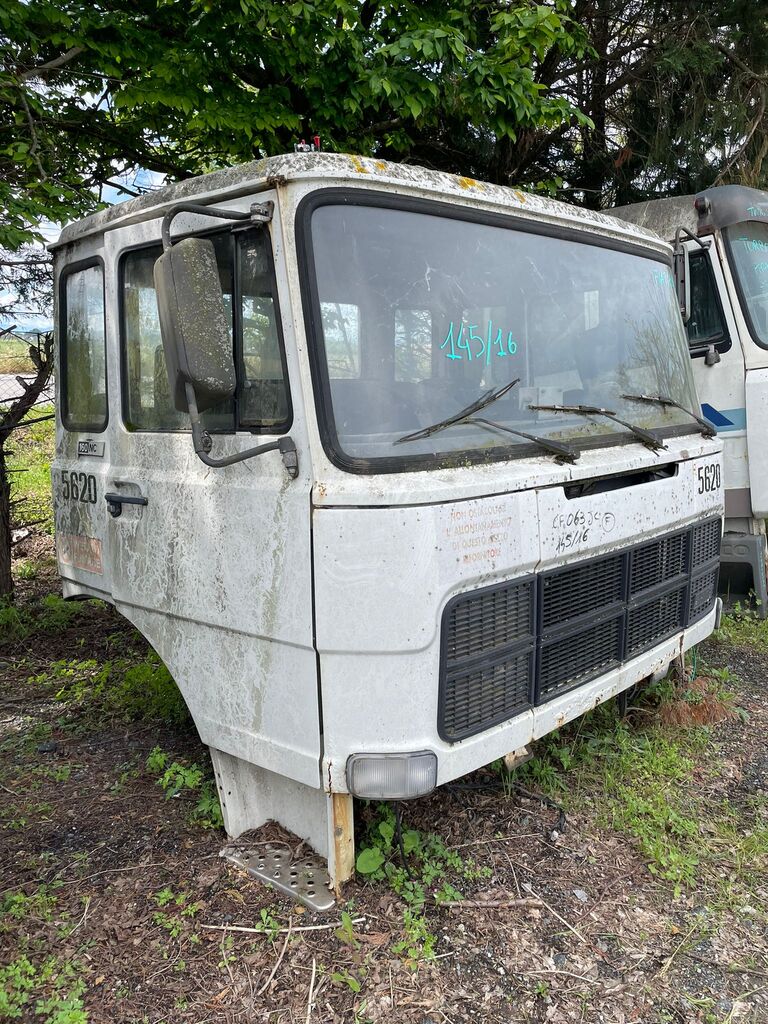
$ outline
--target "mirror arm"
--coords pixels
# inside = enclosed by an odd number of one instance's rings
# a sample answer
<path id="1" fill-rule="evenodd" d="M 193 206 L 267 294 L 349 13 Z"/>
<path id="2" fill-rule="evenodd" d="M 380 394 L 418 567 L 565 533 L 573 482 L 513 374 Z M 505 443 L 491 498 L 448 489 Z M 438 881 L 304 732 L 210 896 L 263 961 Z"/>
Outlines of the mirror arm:
<path id="1" fill-rule="evenodd" d="M 298 456 L 295 443 L 288 435 L 278 439 L 233 455 L 221 458 L 214 458 L 209 455 L 212 448 L 212 440 L 210 434 L 202 427 L 193 386 L 187 382 L 185 388 L 191 423 L 194 450 L 203 463 L 214 468 L 226 467 L 277 449 L 281 453 L 284 465 L 290 477 L 294 480 L 298 475 Z"/>
<path id="2" fill-rule="evenodd" d="M 170 229 L 173 219 L 182 212 L 196 213 L 200 215 L 233 221 L 249 221 L 255 224 L 267 224 L 271 221 L 274 210 L 274 204 L 271 200 L 264 203 L 253 203 L 248 212 L 211 207 L 200 204 L 190 203 L 181 203 L 174 206 L 164 215 L 161 227 L 161 236 L 164 253 L 172 247 Z"/>
<path id="3" fill-rule="evenodd" d="M 691 232 L 683 226 L 679 226 L 676 231 L 674 248 L 676 252 L 682 248 L 682 235 L 685 235 L 689 239 L 697 243 L 702 249 L 707 250 L 710 248 L 710 241 L 704 241 L 698 236 Z"/>

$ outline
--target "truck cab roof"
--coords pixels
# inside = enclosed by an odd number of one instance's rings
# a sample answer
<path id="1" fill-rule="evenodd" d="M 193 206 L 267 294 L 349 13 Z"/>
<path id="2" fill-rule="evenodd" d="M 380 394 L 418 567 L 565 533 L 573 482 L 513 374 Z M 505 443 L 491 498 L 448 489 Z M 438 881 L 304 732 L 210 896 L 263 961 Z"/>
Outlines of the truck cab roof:
<path id="1" fill-rule="evenodd" d="M 659 250 L 659 238 L 650 231 L 601 212 L 577 208 L 545 196 L 527 193 L 522 190 L 412 165 L 353 155 L 332 153 L 295 153 L 270 157 L 178 182 L 129 201 L 114 205 L 66 226 L 57 241 L 49 247 L 53 251 L 96 234 L 160 217 L 170 207 L 179 202 L 233 199 L 295 181 L 317 180 L 319 185 L 351 183 L 437 197 L 464 204 L 502 207 L 523 217 L 546 218 L 564 227 L 581 227 L 618 240 L 644 244 Z"/>
<path id="2" fill-rule="evenodd" d="M 705 235 L 737 223 L 768 220 L 768 192 L 734 184 L 714 186 L 692 195 L 655 199 L 616 208 L 614 212 L 620 218 L 671 240 L 678 227 L 682 227 L 694 234 Z"/>

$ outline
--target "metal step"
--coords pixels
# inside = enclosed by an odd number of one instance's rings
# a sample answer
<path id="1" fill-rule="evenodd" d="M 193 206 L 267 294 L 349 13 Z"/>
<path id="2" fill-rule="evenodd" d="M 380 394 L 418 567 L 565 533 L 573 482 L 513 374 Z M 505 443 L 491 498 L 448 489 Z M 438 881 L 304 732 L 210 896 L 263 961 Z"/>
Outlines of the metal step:
<path id="1" fill-rule="evenodd" d="M 306 856 L 294 859 L 289 846 L 267 843 L 251 850 L 241 850 L 231 847 L 223 849 L 220 856 L 276 890 L 315 911 L 327 911 L 335 907 L 335 899 L 330 886 L 330 880 L 325 863 L 317 857 Z"/>

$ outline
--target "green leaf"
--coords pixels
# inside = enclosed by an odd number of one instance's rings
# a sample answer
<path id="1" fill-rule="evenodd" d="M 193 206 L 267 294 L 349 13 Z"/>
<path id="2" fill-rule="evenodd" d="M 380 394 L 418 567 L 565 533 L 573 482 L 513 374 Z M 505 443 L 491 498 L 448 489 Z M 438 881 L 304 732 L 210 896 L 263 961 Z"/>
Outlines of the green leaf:
<path id="1" fill-rule="evenodd" d="M 382 851 L 377 848 L 364 848 L 357 857 L 356 866 L 358 872 L 365 875 L 371 875 L 378 871 L 385 862 L 385 857 Z"/>

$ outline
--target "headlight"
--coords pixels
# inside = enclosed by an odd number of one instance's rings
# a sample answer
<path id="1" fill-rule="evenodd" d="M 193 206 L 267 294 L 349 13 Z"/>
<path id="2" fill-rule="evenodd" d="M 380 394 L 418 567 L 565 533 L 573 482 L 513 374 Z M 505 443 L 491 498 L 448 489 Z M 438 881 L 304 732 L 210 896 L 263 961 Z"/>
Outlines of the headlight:
<path id="1" fill-rule="evenodd" d="M 437 773 L 437 755 L 431 751 L 372 754 L 355 753 L 348 758 L 346 769 L 347 787 L 354 796 L 367 799 L 398 800 L 412 799 L 429 793 L 436 787 Z"/>

